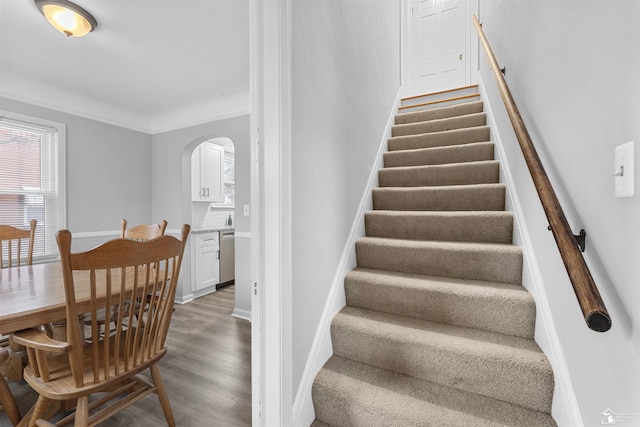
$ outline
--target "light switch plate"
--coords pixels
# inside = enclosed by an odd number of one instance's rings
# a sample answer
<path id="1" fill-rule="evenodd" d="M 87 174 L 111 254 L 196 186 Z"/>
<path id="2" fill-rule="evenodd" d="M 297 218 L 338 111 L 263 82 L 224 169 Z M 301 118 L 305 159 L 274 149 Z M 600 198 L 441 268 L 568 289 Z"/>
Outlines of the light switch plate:
<path id="1" fill-rule="evenodd" d="M 632 141 L 627 143 L 617 146 L 615 150 L 614 178 L 615 182 L 615 196 L 618 198 L 634 197 L 634 142 Z"/>
<path id="2" fill-rule="evenodd" d="M 244 204 L 243 207 L 243 215 L 246 217 L 250 216 L 249 215 L 249 206 L 248 204 Z"/>

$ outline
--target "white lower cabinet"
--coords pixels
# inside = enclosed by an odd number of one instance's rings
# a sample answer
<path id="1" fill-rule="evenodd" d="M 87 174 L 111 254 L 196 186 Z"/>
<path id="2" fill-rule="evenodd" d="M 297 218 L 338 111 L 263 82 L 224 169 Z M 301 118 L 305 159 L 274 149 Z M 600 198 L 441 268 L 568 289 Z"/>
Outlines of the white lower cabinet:
<path id="1" fill-rule="evenodd" d="M 220 254 L 219 237 L 219 232 L 211 232 L 196 234 L 194 240 L 195 248 L 195 287 L 194 292 L 208 287 L 214 286 L 219 283 L 220 275 L 219 258 Z"/>

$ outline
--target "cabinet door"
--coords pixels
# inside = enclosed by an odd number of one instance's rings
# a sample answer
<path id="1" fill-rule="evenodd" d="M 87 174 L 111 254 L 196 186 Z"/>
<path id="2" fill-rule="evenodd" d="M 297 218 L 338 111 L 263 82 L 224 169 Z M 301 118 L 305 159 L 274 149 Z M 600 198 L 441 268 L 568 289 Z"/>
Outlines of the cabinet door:
<path id="1" fill-rule="evenodd" d="M 196 290 L 198 290 L 215 285 L 219 283 L 219 245 L 212 245 L 210 246 L 202 246 L 198 252 L 196 263 Z"/>
<path id="2" fill-rule="evenodd" d="M 201 186 L 204 190 L 204 200 L 217 203 L 224 201 L 223 184 L 224 151 L 224 147 L 208 142 L 201 145 L 201 150 L 200 157 L 201 161 L 200 165 L 201 173 Z"/>

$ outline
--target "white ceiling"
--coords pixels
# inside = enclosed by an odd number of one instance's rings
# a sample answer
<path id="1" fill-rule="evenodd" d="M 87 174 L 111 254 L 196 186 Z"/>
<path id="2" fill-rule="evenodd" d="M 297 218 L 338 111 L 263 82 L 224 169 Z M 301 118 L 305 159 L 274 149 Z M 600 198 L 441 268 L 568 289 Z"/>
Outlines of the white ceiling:
<path id="1" fill-rule="evenodd" d="M 82 38 L 68 38 L 50 26 L 31 0 L 0 0 L 0 96 L 27 102 L 151 133 L 155 133 L 249 112 L 249 0 L 73 0 L 88 11 L 98 20 L 97 30 Z"/>

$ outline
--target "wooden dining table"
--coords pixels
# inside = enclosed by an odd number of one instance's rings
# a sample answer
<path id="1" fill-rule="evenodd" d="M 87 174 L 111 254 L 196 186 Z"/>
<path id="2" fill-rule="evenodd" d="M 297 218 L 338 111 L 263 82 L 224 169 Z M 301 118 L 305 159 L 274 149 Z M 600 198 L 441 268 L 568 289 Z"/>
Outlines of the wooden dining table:
<path id="1" fill-rule="evenodd" d="M 65 293 L 61 266 L 60 262 L 53 262 L 27 266 L 15 267 L 0 270 L 0 334 L 8 335 L 16 331 L 38 326 L 65 319 L 66 315 Z"/>

